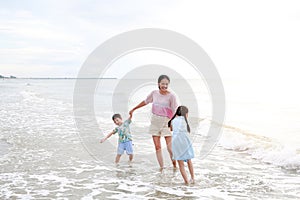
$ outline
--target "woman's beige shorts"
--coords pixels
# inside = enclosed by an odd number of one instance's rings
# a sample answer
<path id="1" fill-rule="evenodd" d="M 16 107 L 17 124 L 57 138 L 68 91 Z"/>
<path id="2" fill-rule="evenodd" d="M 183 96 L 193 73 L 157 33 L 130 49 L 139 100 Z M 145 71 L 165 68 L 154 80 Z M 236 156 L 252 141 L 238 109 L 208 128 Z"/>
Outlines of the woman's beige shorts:
<path id="1" fill-rule="evenodd" d="M 160 116 L 153 114 L 151 118 L 151 123 L 149 131 L 152 136 L 161 136 L 163 137 L 172 136 L 172 134 L 169 127 L 168 126 L 168 121 L 171 120 L 167 117 Z"/>

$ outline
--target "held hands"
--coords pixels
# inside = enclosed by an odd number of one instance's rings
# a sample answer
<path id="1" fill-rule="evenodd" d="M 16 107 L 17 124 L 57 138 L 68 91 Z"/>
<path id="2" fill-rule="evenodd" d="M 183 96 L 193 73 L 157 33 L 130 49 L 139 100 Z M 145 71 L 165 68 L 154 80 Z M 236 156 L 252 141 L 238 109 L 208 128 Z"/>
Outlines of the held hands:
<path id="1" fill-rule="evenodd" d="M 130 114 L 131 118 L 134 111 L 133 109 L 129 111 L 129 116 Z"/>
<path id="2" fill-rule="evenodd" d="M 135 107 L 131 110 L 129 111 L 129 115 L 132 116 L 132 115 L 135 110 L 140 108 L 148 104 L 145 103 L 145 101 L 143 101 L 140 103 Z"/>
<path id="3" fill-rule="evenodd" d="M 134 109 L 133 109 L 129 111 L 130 118 L 132 118 L 133 112 L 136 110 Z"/>
<path id="4" fill-rule="evenodd" d="M 102 138 L 100 141 L 100 143 L 103 143 L 106 139 L 107 138 Z"/>

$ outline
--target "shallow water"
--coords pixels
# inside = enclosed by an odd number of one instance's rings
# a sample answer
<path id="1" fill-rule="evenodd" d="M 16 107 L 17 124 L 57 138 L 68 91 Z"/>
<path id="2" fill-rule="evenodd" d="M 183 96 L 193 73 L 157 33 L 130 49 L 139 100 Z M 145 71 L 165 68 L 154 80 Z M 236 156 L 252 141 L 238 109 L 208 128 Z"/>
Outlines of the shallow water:
<path id="1" fill-rule="evenodd" d="M 160 173 L 154 153 L 154 149 L 151 136 L 147 134 L 147 123 L 133 122 L 135 156 L 132 165 L 128 164 L 126 155 L 122 156 L 119 167 L 114 165 L 115 150 L 117 137 L 113 137 L 103 145 L 98 141 L 103 135 L 90 135 L 91 140 L 84 140 L 79 133 L 74 120 L 71 100 L 64 95 L 64 90 L 68 90 L 72 85 L 65 86 L 62 90 L 54 91 L 67 83 L 63 82 L 54 84 L 35 82 L 28 86 L 25 82 L 7 83 L 1 83 L 0 89 L 7 95 L 1 97 L 0 124 L 0 149 L 0 199 L 144 199 L 297 199 L 300 195 L 300 182 L 299 155 L 287 151 L 285 155 L 280 149 L 280 144 L 275 143 L 270 139 L 256 135 L 247 134 L 231 127 L 224 127 L 222 136 L 218 144 L 209 155 L 201 160 L 199 153 L 203 142 L 208 138 L 198 133 L 192 135 L 196 157 L 193 161 L 196 179 L 196 184 L 188 186 L 184 185 L 179 170 L 174 171 L 164 148 L 164 156 L 166 168 Z M 97 117 L 105 133 L 115 127 L 108 117 Z M 209 120 L 203 119 L 199 128 L 204 132 L 211 125 Z M 104 160 L 98 159 L 102 154 L 106 156 Z M 278 165 L 273 157 L 266 159 L 272 155 L 277 158 Z M 98 155 L 90 150 L 97 149 Z M 49 92 L 45 95 L 46 85 Z M 283 157 L 278 156 L 278 152 L 284 155 Z"/>

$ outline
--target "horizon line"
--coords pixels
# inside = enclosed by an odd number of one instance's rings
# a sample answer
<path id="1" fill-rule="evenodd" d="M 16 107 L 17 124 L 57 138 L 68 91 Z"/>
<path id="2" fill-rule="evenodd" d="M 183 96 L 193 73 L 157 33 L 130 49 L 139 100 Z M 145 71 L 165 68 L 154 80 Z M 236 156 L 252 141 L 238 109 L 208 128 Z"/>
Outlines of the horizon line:
<path id="1" fill-rule="evenodd" d="M 117 77 L 100 77 L 102 78 L 92 77 L 81 78 L 73 77 L 7 77 L 1 76 L 3 77 L 0 77 L 2 79 L 117 79 Z"/>

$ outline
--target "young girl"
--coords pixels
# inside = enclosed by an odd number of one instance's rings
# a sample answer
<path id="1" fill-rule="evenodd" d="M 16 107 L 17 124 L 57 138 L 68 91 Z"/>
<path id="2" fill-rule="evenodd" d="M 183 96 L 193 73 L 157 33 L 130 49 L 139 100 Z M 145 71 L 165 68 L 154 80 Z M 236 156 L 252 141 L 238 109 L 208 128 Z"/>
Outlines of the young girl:
<path id="1" fill-rule="evenodd" d="M 187 120 L 188 114 L 188 108 L 184 106 L 179 106 L 176 111 L 175 115 L 172 118 L 168 123 L 168 125 L 173 133 L 172 141 L 172 145 L 173 159 L 177 160 L 181 174 L 184 180 L 185 184 L 189 183 L 187 175 L 184 166 L 184 161 L 186 161 L 188 166 L 188 167 L 191 177 L 190 183 L 194 183 L 194 174 L 193 165 L 191 159 L 192 158 L 194 158 L 194 153 L 191 141 L 190 140 L 188 134 L 189 131 L 190 133 L 190 128 Z"/>

